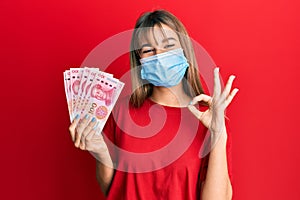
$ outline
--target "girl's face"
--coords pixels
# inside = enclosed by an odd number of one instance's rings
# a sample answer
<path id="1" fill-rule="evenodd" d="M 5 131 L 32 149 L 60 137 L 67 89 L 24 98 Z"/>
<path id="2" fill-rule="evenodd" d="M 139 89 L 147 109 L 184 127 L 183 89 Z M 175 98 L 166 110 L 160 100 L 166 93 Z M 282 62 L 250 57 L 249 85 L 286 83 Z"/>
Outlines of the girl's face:
<path id="1" fill-rule="evenodd" d="M 181 48 L 181 45 L 178 37 L 176 33 L 168 26 L 164 24 L 162 24 L 163 32 L 164 30 L 165 35 L 163 34 L 161 29 L 156 25 L 154 26 L 153 30 L 154 31 L 149 34 L 149 38 L 145 39 L 147 38 L 142 39 L 141 44 L 140 58 L 144 58 L 158 54 L 171 50 L 179 48 Z"/>

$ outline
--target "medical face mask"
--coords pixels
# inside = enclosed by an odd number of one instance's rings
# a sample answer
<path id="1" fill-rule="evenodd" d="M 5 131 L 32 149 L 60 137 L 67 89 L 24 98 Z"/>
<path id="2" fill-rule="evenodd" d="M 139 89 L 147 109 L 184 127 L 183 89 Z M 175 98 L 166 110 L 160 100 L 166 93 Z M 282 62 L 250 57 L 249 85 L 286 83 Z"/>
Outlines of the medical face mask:
<path id="1" fill-rule="evenodd" d="M 172 50 L 159 54 L 144 58 L 140 59 L 141 65 L 142 66 L 141 73 L 141 78 L 146 80 L 156 86 L 171 87 L 179 84 L 185 74 L 186 70 L 189 65 L 186 58 L 183 53 L 183 48 L 177 48 L 179 49 Z"/>

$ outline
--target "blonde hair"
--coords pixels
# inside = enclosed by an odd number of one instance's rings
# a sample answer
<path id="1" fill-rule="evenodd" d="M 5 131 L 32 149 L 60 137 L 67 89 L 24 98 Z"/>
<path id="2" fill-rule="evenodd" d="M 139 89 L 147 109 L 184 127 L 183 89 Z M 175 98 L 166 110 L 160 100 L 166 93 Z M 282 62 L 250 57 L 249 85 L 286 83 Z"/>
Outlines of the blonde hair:
<path id="1" fill-rule="evenodd" d="M 141 76 L 140 69 L 136 67 L 141 66 L 140 61 L 140 55 L 139 38 L 144 37 L 149 33 L 149 28 L 153 30 L 153 27 L 156 25 L 160 28 L 163 34 L 162 25 L 160 24 L 164 24 L 168 26 L 178 35 L 182 48 L 187 59 L 189 63 L 189 67 L 184 76 L 183 81 L 183 88 L 185 92 L 188 96 L 193 97 L 198 95 L 204 93 L 201 83 L 199 78 L 198 67 L 194 53 L 194 50 L 191 41 L 185 28 L 183 25 L 174 15 L 167 11 L 163 10 L 158 10 L 151 12 L 147 12 L 140 16 L 137 21 L 132 36 L 130 47 L 130 55 L 131 75 L 133 90 L 130 99 L 131 105 L 135 107 L 139 107 L 144 103 L 145 99 L 151 96 L 153 89 L 153 85 L 149 83 L 143 83 Z"/>

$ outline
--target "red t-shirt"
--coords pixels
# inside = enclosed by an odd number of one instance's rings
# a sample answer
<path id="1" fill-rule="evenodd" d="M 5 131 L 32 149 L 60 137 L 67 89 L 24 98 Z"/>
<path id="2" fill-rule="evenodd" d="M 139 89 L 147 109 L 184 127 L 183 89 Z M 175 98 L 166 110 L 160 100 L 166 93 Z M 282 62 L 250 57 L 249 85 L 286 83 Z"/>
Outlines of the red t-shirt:
<path id="1" fill-rule="evenodd" d="M 117 104 L 109 118 L 103 131 L 116 169 L 107 198 L 109 200 L 150 200 L 154 199 L 173 200 L 189 200 L 200 199 L 200 188 L 201 182 L 205 179 L 208 162 L 209 154 L 201 159 L 200 150 L 207 132 L 207 130 L 191 112 L 186 108 L 181 108 L 165 106 L 160 105 L 148 99 L 144 103 L 140 108 L 134 108 L 128 104 L 128 98 L 125 98 Z"/>

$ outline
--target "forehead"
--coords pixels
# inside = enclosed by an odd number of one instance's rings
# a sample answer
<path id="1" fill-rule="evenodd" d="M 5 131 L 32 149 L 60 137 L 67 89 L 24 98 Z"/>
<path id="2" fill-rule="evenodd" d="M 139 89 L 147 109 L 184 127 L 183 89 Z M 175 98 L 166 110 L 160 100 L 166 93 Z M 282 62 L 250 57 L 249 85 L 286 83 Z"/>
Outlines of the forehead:
<path id="1" fill-rule="evenodd" d="M 173 38 L 178 41 L 179 41 L 179 39 L 177 33 L 168 26 L 162 23 L 160 28 L 158 25 L 153 26 L 155 27 L 143 28 L 138 37 L 138 41 L 140 47 L 141 46 L 145 44 L 159 44 L 163 43 L 168 42 L 167 38 Z"/>

